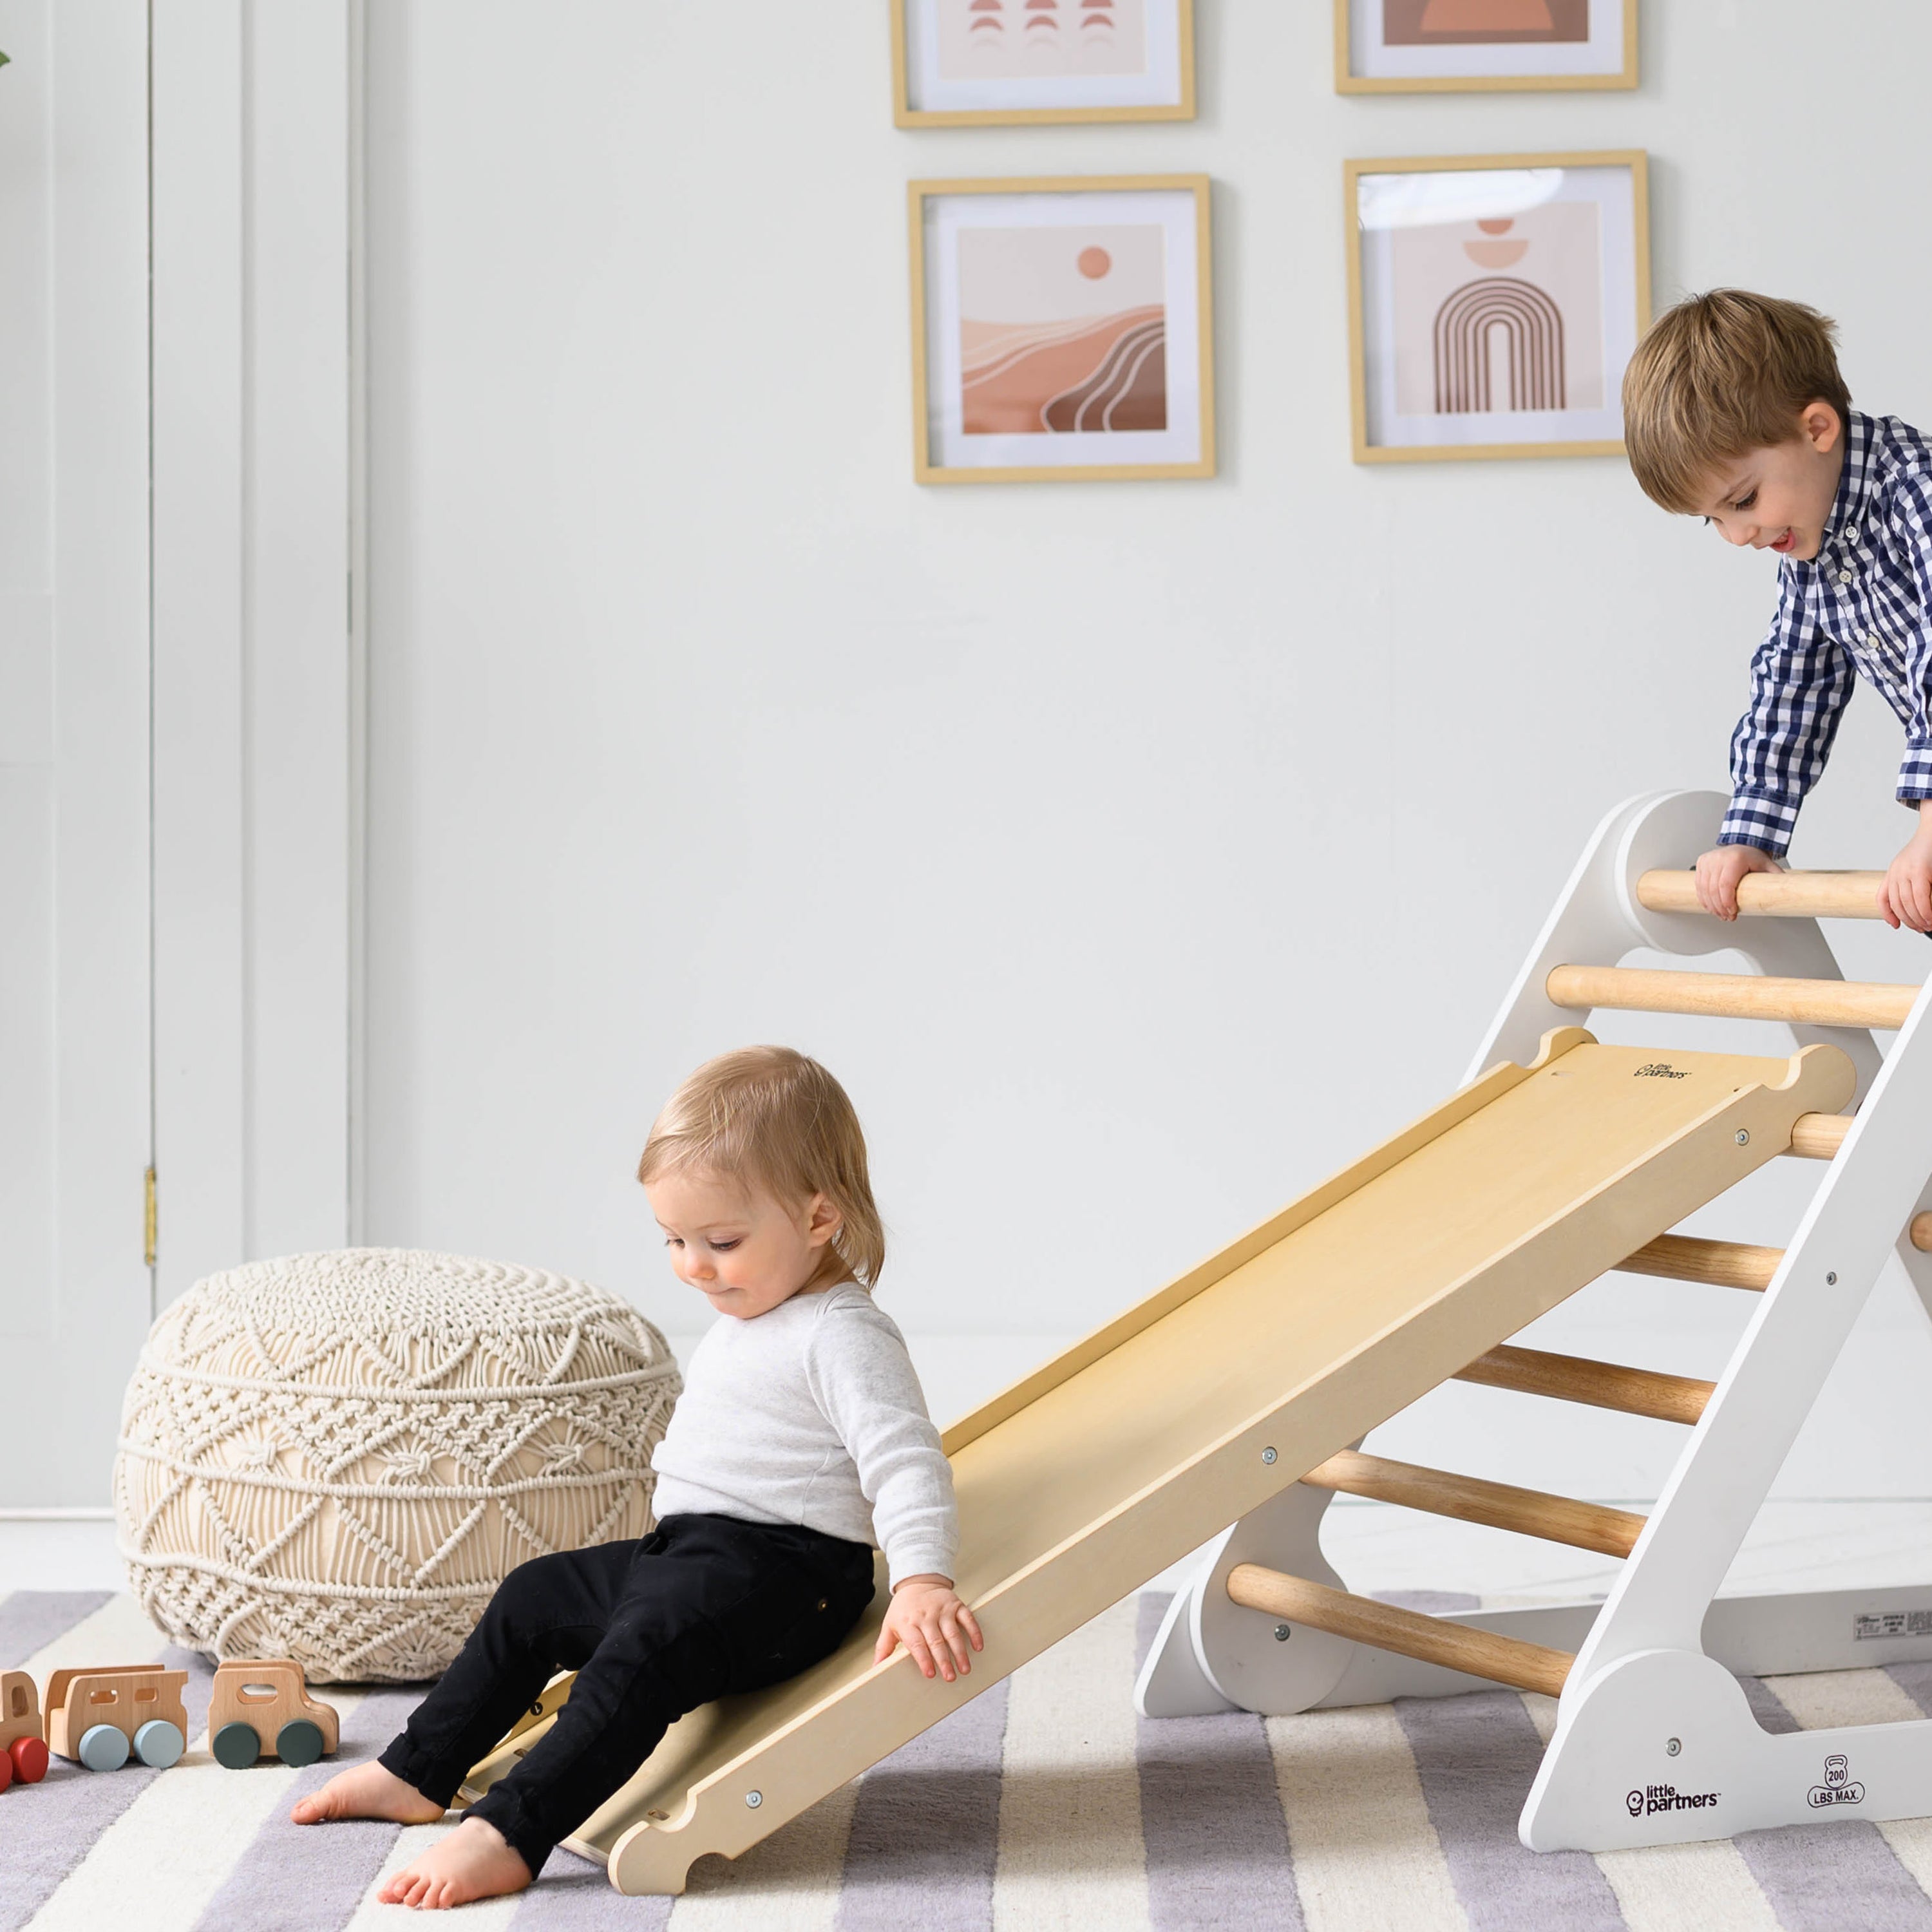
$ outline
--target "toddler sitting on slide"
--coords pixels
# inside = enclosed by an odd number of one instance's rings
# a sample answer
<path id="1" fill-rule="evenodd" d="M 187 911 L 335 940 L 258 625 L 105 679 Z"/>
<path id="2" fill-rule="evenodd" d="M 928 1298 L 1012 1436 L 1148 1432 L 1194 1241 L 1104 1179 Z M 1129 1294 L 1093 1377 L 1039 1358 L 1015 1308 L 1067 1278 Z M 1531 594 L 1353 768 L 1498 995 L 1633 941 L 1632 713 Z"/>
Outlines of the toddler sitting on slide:
<path id="1" fill-rule="evenodd" d="M 554 1848 L 628 1779 L 679 1716 L 724 1695 L 757 1690 L 795 1675 L 835 1650 L 874 1596 L 872 1540 L 885 1551 L 892 1595 L 875 1652 L 881 1660 L 902 1643 L 928 1678 L 967 1673 L 982 1634 L 951 1584 L 958 1537 L 951 1475 L 898 1329 L 871 1299 L 884 1254 L 861 1129 L 846 1094 L 824 1067 L 790 1049 L 753 1047 L 707 1063 L 680 1087 L 652 1126 L 638 1170 L 680 1279 L 702 1292 L 722 1316 L 694 1351 L 674 1418 L 656 1454 L 657 1528 L 646 1538 L 544 1556 L 520 1565 L 501 1585 L 460 1654 L 377 1761 L 347 1768 L 294 1808 L 298 1824 L 358 1816 L 424 1823 L 440 1819 L 470 1766 L 496 1745 L 558 1670 L 579 1673 L 551 1729 L 440 1844 L 383 1886 L 383 1901 L 438 1909 L 527 1887 Z"/>

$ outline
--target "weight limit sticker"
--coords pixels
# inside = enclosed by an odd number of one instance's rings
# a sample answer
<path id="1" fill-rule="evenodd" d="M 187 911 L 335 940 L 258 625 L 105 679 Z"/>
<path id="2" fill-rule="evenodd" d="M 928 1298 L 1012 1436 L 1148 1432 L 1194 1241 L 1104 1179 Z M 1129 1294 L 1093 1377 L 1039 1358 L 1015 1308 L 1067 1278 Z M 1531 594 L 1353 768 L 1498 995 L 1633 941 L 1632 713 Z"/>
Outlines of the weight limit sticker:
<path id="1" fill-rule="evenodd" d="M 1856 1641 L 1932 1635 L 1932 1608 L 1854 1615 L 1854 1636 Z"/>

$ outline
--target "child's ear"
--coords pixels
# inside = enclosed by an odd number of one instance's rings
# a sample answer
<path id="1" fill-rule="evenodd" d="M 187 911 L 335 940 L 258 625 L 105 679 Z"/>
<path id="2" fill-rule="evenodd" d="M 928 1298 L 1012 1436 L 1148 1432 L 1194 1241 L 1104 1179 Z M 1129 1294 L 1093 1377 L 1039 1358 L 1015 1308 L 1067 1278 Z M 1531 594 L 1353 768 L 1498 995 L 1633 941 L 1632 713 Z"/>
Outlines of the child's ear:
<path id="1" fill-rule="evenodd" d="M 822 1192 L 814 1194 L 807 1204 L 804 1228 L 809 1246 L 820 1247 L 832 1241 L 842 1226 L 842 1212 Z"/>
<path id="2" fill-rule="evenodd" d="M 1808 403 L 1801 414 L 1799 426 L 1800 433 L 1818 454 L 1829 454 L 1838 443 L 1841 428 L 1838 412 L 1831 404 L 1820 398 Z"/>

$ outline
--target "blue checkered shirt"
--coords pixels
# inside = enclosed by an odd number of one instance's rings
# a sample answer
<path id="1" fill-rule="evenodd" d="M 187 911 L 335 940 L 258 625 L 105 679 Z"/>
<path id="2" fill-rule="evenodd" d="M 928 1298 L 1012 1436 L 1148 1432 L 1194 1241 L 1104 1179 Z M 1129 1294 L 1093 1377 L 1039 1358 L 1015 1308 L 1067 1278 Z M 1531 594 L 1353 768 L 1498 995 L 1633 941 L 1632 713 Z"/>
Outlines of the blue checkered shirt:
<path id="1" fill-rule="evenodd" d="M 1881 693 L 1905 728 L 1906 744 L 1895 794 L 1904 802 L 1932 798 L 1932 446 L 1901 420 L 1850 412 L 1844 464 L 1832 512 L 1815 560 L 1780 560 L 1780 600 L 1769 632 L 1752 659 L 1750 701 L 1730 743 L 1733 795 L 1718 843 L 1753 844 L 1777 856 L 1786 851 L 1802 800 L 1821 776 L 1855 679 L 1861 674 Z"/>

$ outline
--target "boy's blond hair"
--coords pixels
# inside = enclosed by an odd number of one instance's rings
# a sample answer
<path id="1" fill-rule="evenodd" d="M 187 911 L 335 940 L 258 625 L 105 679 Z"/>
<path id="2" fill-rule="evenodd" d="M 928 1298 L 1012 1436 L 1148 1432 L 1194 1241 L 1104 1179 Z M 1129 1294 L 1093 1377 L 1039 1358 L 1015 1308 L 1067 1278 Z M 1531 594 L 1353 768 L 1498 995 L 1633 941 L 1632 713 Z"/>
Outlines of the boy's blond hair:
<path id="1" fill-rule="evenodd" d="M 856 1114 L 842 1086 L 822 1065 L 791 1048 L 754 1046 L 728 1053 L 704 1064 L 679 1087 L 651 1127 L 637 1174 L 644 1185 L 670 1172 L 695 1170 L 722 1175 L 761 1187 L 784 1204 L 796 1204 L 821 1193 L 842 1217 L 832 1245 L 861 1286 L 875 1286 L 885 1258 L 885 1233 L 869 1182 L 866 1146 Z"/>
<path id="2" fill-rule="evenodd" d="M 1836 325 L 1807 305 L 1733 289 L 1721 289 L 1684 300 L 1660 316 L 1643 338 L 1626 369 L 1622 389 L 1625 441 L 1631 468 L 1647 495 L 1669 511 L 1689 513 L 1701 510 L 1716 466 L 1793 436 L 1800 414 L 1815 399 L 1830 403 L 1844 422 L 1850 399 L 1834 353 Z"/>

